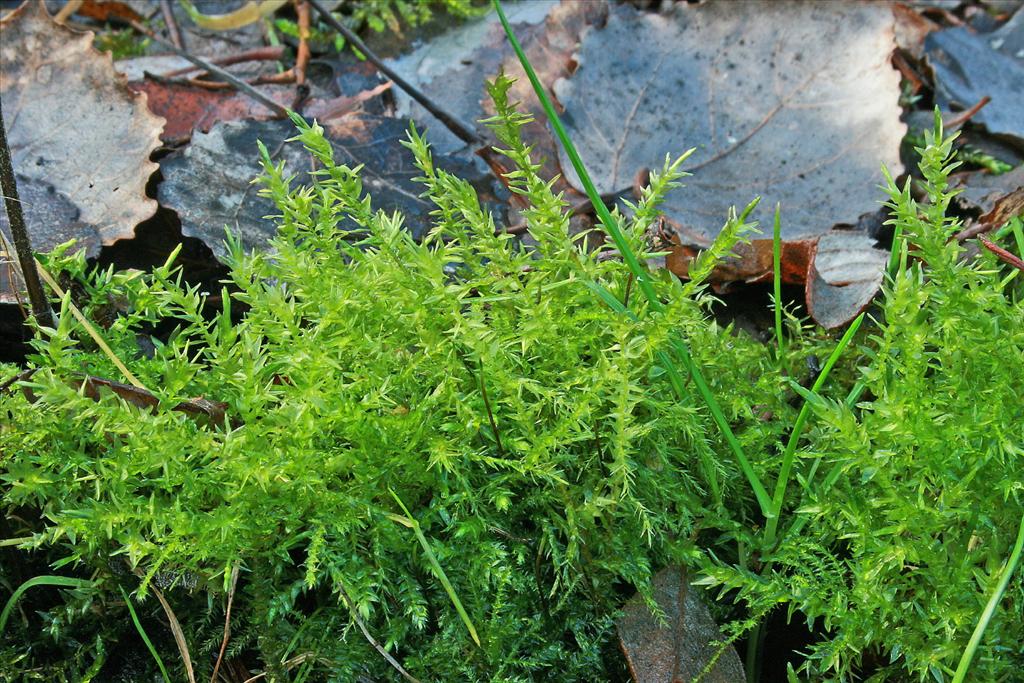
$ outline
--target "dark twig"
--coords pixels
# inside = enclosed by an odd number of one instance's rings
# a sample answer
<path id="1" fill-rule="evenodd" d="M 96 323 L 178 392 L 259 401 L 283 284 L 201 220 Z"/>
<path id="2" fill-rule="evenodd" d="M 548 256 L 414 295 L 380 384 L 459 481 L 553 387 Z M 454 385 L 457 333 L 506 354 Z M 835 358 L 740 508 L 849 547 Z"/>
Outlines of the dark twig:
<path id="1" fill-rule="evenodd" d="M 479 360 L 478 363 L 480 388 L 485 407 L 490 425 L 496 441 L 498 453 L 501 458 L 505 458 L 505 453 L 501 441 L 500 436 L 493 413 L 487 392 L 484 377 L 482 360 Z"/>
<path id="2" fill-rule="evenodd" d="M 425 94 L 408 82 L 388 66 L 354 33 L 340 22 L 321 4 L 320 0 L 306 0 L 321 16 L 324 21 L 338 32 L 370 62 L 380 71 L 434 116 L 454 134 L 468 144 L 479 147 L 484 141 L 470 128 L 427 98 Z"/>
<path id="3" fill-rule="evenodd" d="M 160 6 L 164 20 L 166 26 L 172 42 L 178 49 L 185 50 L 186 48 L 183 37 L 174 17 L 173 11 L 169 0 L 160 0 Z"/>
<path id="4" fill-rule="evenodd" d="M 0 190 L 3 194 L 12 235 L 32 309 L 38 323 L 43 326 L 54 327 L 52 313 L 40 281 L 26 225 L 18 192 L 11 154 L 2 117 L 2 104 L 0 104 Z"/>
<path id="5" fill-rule="evenodd" d="M 634 277 L 632 273 L 629 273 L 626 283 L 625 291 L 623 299 L 623 306 L 628 308 Z"/>
<path id="6" fill-rule="evenodd" d="M 135 30 L 187 60 L 233 85 L 239 90 L 266 107 L 281 117 L 288 117 L 288 110 L 238 77 L 204 59 L 194 56 L 159 37 L 137 22 L 133 21 L 129 23 Z"/>
<path id="7" fill-rule="evenodd" d="M 1024 272 L 1024 260 L 1023 260 L 1010 252 L 997 245 L 983 235 L 979 235 L 978 239 L 987 249 L 996 255 L 999 259 L 1008 264 L 1017 268 Z"/>

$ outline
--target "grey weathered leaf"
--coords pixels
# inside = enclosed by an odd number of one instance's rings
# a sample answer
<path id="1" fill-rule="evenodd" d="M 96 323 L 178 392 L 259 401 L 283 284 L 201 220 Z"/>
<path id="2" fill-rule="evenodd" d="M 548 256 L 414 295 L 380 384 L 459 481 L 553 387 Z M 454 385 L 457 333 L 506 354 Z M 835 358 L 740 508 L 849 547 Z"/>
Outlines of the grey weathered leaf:
<path id="1" fill-rule="evenodd" d="M 660 168 L 666 155 L 697 148 L 689 163 L 688 187 L 672 193 L 664 207 L 670 219 L 689 232 L 709 238 L 717 234 L 730 205 L 742 205 L 761 195 L 761 219 L 780 201 L 786 218 L 783 239 L 792 240 L 821 235 L 837 223 L 851 223 L 877 205 L 881 163 L 900 173 L 899 144 L 906 127 L 899 121 L 899 76 L 888 63 L 893 47 L 893 16 L 887 4 L 870 3 L 763 2 L 752 12 L 751 3 L 712 2 L 700 5 L 678 4 L 671 14 L 641 14 L 627 6 L 617 7 L 603 29 L 592 29 L 581 42 L 578 71 L 555 86 L 569 131 L 602 194 L 629 186 L 638 168 Z M 563 153 L 562 165 L 573 184 L 580 186 Z"/>
<path id="2" fill-rule="evenodd" d="M 113 67 L 111 57 L 92 48 L 92 32 L 80 33 L 54 23 L 39 3 L 30 2 L 4 17 L 0 24 L 0 93 L 15 170 L 20 178 L 44 183 L 54 188 L 53 197 L 62 197 L 79 209 L 79 219 L 97 233 L 104 244 L 131 237 L 136 225 L 156 212 L 157 203 L 145 195 L 146 182 L 157 167 L 148 157 L 158 146 L 163 119 L 151 114 L 146 107 L 145 97 L 131 92 Z M 29 230 L 36 230 L 30 216 Z"/>
<path id="3" fill-rule="evenodd" d="M 395 70 L 471 128 L 486 115 L 482 102 L 485 97 L 484 81 L 493 79 L 512 52 L 496 16 L 493 12 L 488 15 L 462 23 L 412 51 L 387 61 Z M 427 127 L 435 149 L 444 153 L 462 148 L 465 144 L 404 93 L 394 89 L 398 115 L 408 116 Z M 556 0 L 531 0 L 527 2 L 509 3 L 505 10 L 521 41 L 528 42 L 533 33 L 539 30 L 548 14 L 557 4 Z"/>
<path id="4" fill-rule="evenodd" d="M 876 247 L 874 240 L 861 231 L 853 230 L 833 230 L 818 239 L 806 285 L 808 309 L 813 319 L 828 330 L 845 324 L 868 306 L 881 286 L 889 252 Z"/>
<path id="5" fill-rule="evenodd" d="M 991 101 L 971 118 L 973 122 L 984 125 L 992 135 L 1012 136 L 1018 146 L 1024 146 L 1024 12 L 1018 10 L 1011 20 L 992 33 L 978 34 L 963 26 L 933 32 L 924 40 L 928 62 L 934 71 L 936 96 L 939 105 L 945 110 L 969 108 L 986 96 L 991 97 Z"/>
<path id="6" fill-rule="evenodd" d="M 246 249 L 264 249 L 277 230 L 275 222 L 267 217 L 279 213 L 269 199 L 258 196 L 258 187 L 251 182 L 260 174 L 256 141 L 261 140 L 276 161 L 285 160 L 289 174 L 296 174 L 295 184 L 310 184 L 311 156 L 296 142 L 285 142 L 297 133 L 290 121 L 249 121 L 218 122 L 208 133 L 196 133 L 190 146 L 181 154 L 160 162 L 165 180 L 158 189 L 161 204 L 176 211 L 181 219 L 183 234 L 203 240 L 220 259 L 225 255 L 224 230 L 227 226 L 239 236 Z M 405 139 L 409 123 L 407 119 L 361 115 L 350 115 L 325 123 L 325 134 L 334 148 L 336 162 L 354 167 L 362 164 L 363 189 L 372 196 L 375 209 L 402 212 L 406 219 L 405 227 L 419 238 L 429 224 L 434 205 L 420 197 L 424 187 L 412 180 L 421 174 L 413 165 L 411 153 L 399 143 Z M 495 190 L 495 180 L 476 157 L 462 158 L 451 155 L 434 155 L 439 167 L 475 182 L 485 201 Z"/>

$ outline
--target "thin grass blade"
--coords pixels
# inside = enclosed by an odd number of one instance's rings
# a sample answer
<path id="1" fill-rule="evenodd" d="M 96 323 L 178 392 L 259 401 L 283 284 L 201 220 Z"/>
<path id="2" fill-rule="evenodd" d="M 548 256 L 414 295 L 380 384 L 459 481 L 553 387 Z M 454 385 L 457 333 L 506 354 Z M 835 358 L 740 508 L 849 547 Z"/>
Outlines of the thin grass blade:
<path id="1" fill-rule="evenodd" d="M 503 11 L 500 0 L 492 0 L 507 37 L 515 52 L 552 126 L 559 141 L 570 160 L 600 221 L 611 238 L 654 312 L 664 310 L 664 305 L 657 296 L 646 270 L 642 266 L 600 196 L 552 104 L 515 35 Z M 691 357 L 683 341 L 672 336 L 672 349 L 682 361 L 693 378 L 702 398 L 708 406 L 713 418 L 736 457 L 744 474 L 751 486 L 762 512 L 767 515 L 771 504 L 771 499 L 743 451 L 701 373 Z M 668 360 L 666 370 L 673 366 Z M 717 489 L 717 482 L 713 482 L 712 487 Z M 685 393 L 679 396 L 685 399 Z"/>
<path id="2" fill-rule="evenodd" d="M 129 610 L 131 618 L 135 627 L 158 666 L 164 679 L 165 683 L 172 683 L 167 670 L 155 647 L 144 630 L 130 599 L 124 589 L 119 587 L 121 593 Z"/>

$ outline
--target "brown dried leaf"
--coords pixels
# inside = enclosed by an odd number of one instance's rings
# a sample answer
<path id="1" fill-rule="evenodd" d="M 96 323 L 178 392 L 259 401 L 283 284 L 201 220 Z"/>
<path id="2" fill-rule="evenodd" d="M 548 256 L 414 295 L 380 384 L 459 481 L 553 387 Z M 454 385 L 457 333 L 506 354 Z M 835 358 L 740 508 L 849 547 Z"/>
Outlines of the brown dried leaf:
<path id="1" fill-rule="evenodd" d="M 94 50 L 92 32 L 80 33 L 54 23 L 40 3 L 29 2 L 0 20 L 0 94 L 3 98 L 3 113 L 17 176 L 30 182 L 43 183 L 54 188 L 54 196 L 62 196 L 79 210 L 78 220 L 98 235 L 102 245 L 132 236 L 136 225 L 154 214 L 158 204 L 145 196 L 145 183 L 158 166 L 148 158 L 157 147 L 164 120 L 148 112 L 145 96 L 132 93 L 114 69 L 110 55 Z M 32 246 L 40 252 L 80 234 L 68 231 L 55 237 L 35 240 Z M 30 210 L 28 227 L 33 237 L 40 235 L 40 225 L 32 221 Z"/>
<path id="2" fill-rule="evenodd" d="M 129 82 L 129 87 L 134 91 L 146 94 L 150 110 L 165 118 L 166 123 L 161 139 L 169 144 L 186 142 L 190 139 L 194 130 L 206 133 L 216 122 L 248 119 L 263 120 L 274 118 L 275 114 L 264 105 L 235 90 L 208 90 L 184 84 L 159 82 L 151 80 Z M 262 91 L 282 106 L 290 107 L 294 99 L 293 88 L 270 88 L 262 87 Z"/>

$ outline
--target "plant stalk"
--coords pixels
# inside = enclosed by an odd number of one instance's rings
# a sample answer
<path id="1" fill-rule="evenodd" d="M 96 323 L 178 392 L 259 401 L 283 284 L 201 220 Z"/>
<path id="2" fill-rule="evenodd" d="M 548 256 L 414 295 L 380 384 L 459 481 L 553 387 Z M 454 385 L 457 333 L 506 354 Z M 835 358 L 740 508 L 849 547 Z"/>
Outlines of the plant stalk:
<path id="1" fill-rule="evenodd" d="M 39 277 L 18 192 L 12 158 L 3 121 L 2 104 L 0 102 L 0 186 L 3 194 L 11 231 L 21 270 L 22 277 L 26 287 L 32 310 L 38 324 L 47 327 L 54 327 L 54 320 Z"/>

